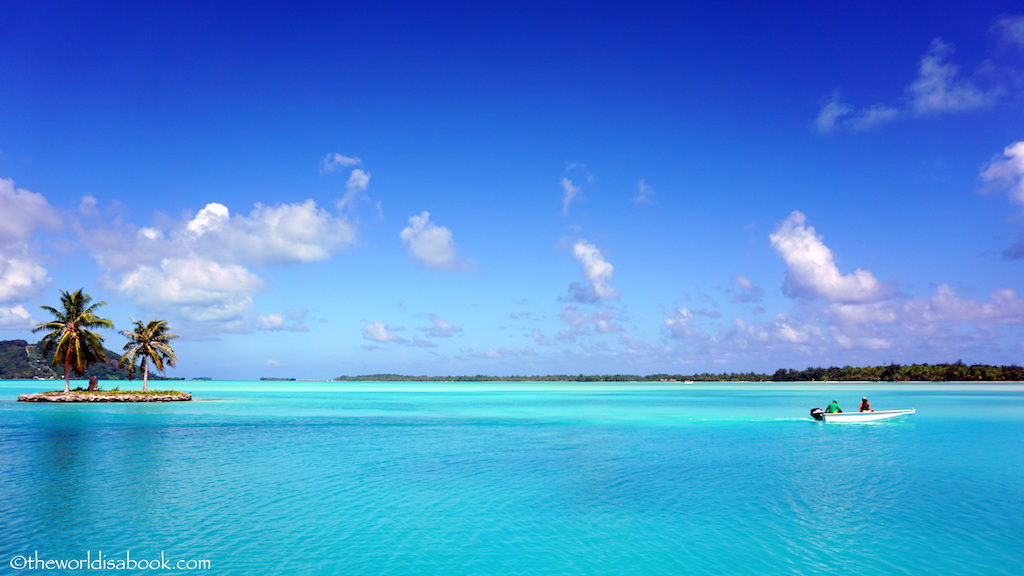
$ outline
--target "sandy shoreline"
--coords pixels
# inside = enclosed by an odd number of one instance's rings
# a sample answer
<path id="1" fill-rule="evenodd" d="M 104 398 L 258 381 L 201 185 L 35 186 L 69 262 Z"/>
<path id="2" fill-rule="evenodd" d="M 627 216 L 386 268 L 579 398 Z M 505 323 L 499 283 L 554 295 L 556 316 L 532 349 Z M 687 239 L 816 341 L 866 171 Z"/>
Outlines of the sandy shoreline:
<path id="1" fill-rule="evenodd" d="M 122 392 L 61 392 L 25 393 L 18 396 L 18 402 L 76 402 L 80 403 L 97 402 L 159 402 L 192 401 L 192 394 L 177 392 L 142 393 Z"/>

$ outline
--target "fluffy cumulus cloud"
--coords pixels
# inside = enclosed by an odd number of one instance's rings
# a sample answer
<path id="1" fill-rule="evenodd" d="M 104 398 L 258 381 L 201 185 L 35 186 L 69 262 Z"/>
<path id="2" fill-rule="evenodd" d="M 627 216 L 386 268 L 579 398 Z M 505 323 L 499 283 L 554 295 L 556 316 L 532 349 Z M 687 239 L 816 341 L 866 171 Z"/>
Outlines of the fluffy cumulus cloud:
<path id="1" fill-rule="evenodd" d="M 959 297 L 954 289 L 946 284 L 937 288 L 930 300 L 911 300 L 902 309 L 902 321 L 909 324 L 920 325 L 955 322 L 990 324 L 1019 325 L 1024 324 L 1024 300 L 1011 289 L 998 289 L 984 302 Z"/>
<path id="2" fill-rule="evenodd" d="M 672 338 L 677 339 L 690 339 L 701 334 L 693 328 L 694 313 L 686 308 L 678 308 L 672 316 L 664 319 L 663 322 L 664 326 Z"/>
<path id="3" fill-rule="evenodd" d="M 139 228 L 119 222 L 109 223 L 100 221 L 80 230 L 94 256 L 103 268 L 105 282 L 120 294 L 132 299 L 140 307 L 165 313 L 179 320 L 203 325 L 206 331 L 301 330 L 303 325 L 282 316 L 253 314 L 254 296 L 265 289 L 265 282 L 251 267 L 285 264 L 303 264 L 325 260 L 356 241 L 356 229 L 346 218 L 329 213 L 311 200 L 271 206 L 256 204 L 249 214 L 233 215 L 228 207 L 219 203 L 210 203 L 186 220 Z"/>
<path id="4" fill-rule="evenodd" d="M 33 233 L 40 228 L 52 228 L 57 225 L 59 221 L 55 212 L 43 195 L 24 189 L 16 188 L 13 180 L 0 178 L 0 213 L 5 215 L 0 221 L 0 247 L 20 246 L 27 242 Z"/>
<path id="5" fill-rule="evenodd" d="M 0 220 L 0 303 L 7 302 L 37 295 L 50 281 L 47 270 L 39 264 L 41 257 L 31 246 L 32 237 L 39 229 L 55 229 L 59 224 L 59 218 L 43 195 L 16 187 L 13 180 L 0 178 L 0 214 L 4 215 Z M 0 325 L 20 324 L 25 309 L 16 307 L 0 307 Z"/>
<path id="6" fill-rule="evenodd" d="M 308 263 L 327 259 L 335 252 L 354 243 L 356 236 L 355 227 L 345 218 L 334 216 L 310 199 L 299 203 L 268 206 L 257 204 L 249 215 L 230 215 L 228 208 L 220 203 L 210 203 L 185 225 L 185 230 L 174 239 L 178 242 L 221 261 L 257 265 L 291 263 Z"/>
<path id="7" fill-rule="evenodd" d="M 1003 156 L 995 159 L 985 166 L 980 175 L 990 188 L 1006 189 L 1012 202 L 1024 208 L 1024 140 L 1010 145 L 1004 149 Z M 1004 256 L 1009 259 L 1019 259 L 1024 258 L 1024 230 L 1022 230 L 1016 242 L 1004 251 Z"/>
<path id="8" fill-rule="evenodd" d="M 371 176 L 369 172 L 357 168 L 353 169 L 347 181 L 345 195 L 339 200 L 338 204 L 340 208 L 348 208 L 354 205 L 365 193 L 368 190 Z"/>
<path id="9" fill-rule="evenodd" d="M 50 279 L 46 269 L 32 261 L 33 256 L 26 250 L 20 253 L 0 256 L 0 302 L 8 302 L 38 294 L 41 288 L 49 284 Z"/>
<path id="10" fill-rule="evenodd" d="M 726 336 L 723 342 L 738 349 L 748 351 L 760 349 L 766 351 L 790 350 L 819 351 L 826 345 L 823 327 L 817 323 L 805 320 L 786 313 L 779 313 L 770 322 L 763 324 L 748 323 L 738 318 L 734 320 L 732 329 Z"/>
<path id="11" fill-rule="evenodd" d="M 858 269 L 849 274 L 842 274 L 836 265 L 833 253 L 824 243 L 813 227 L 806 225 L 806 216 L 797 210 L 784 220 L 770 237 L 771 244 L 787 265 L 784 289 L 788 296 L 800 298 L 819 298 L 828 302 L 847 303 L 865 302 L 878 300 L 885 296 L 887 289 L 869 271 Z"/>
<path id="12" fill-rule="evenodd" d="M 769 237 L 787 267 L 783 290 L 798 301 L 791 310 L 775 314 L 770 320 L 759 321 L 738 317 L 719 322 L 716 315 L 679 306 L 661 321 L 666 344 L 661 350 L 667 362 L 683 362 L 678 358 L 708 358 L 727 365 L 737 362 L 749 363 L 756 358 L 769 365 L 814 365 L 829 361 L 849 363 L 884 363 L 902 358 L 918 362 L 946 361 L 975 351 L 980 361 L 995 350 L 994 342 L 1019 341 L 1024 321 L 1024 297 L 1011 288 L 994 289 L 986 298 L 968 297 L 950 285 L 940 285 L 928 295 L 917 297 L 887 289 L 870 272 L 859 270 L 845 275 L 838 269 L 832 252 L 801 212 L 793 212 Z M 738 274 L 732 281 L 744 294 L 754 285 Z M 571 309 L 566 316 L 580 326 L 586 326 L 586 317 Z M 725 291 L 737 302 L 735 288 Z"/>
<path id="13" fill-rule="evenodd" d="M 365 339 L 380 343 L 397 342 L 404 342 L 405 340 L 397 335 L 385 325 L 377 321 L 373 321 L 363 327 L 363 336 Z"/>
<path id="14" fill-rule="evenodd" d="M 25 330 L 33 328 L 37 323 L 30 313 L 21 304 L 9 307 L 0 306 L 0 330 Z"/>
<path id="15" fill-rule="evenodd" d="M 834 325 L 886 324 L 894 323 L 899 319 L 900 307 L 896 302 L 890 301 L 849 304 L 845 303 L 838 303 L 830 304 L 824 312 Z"/>
<path id="16" fill-rule="evenodd" d="M 223 264 L 198 257 L 182 259 L 165 259 L 157 266 L 140 266 L 124 273 L 116 286 L 118 292 L 131 298 L 141 307 L 163 312 L 176 312 L 182 314 L 188 319 L 200 322 L 219 322 L 237 320 L 253 308 L 253 296 L 265 288 L 265 284 L 260 277 L 239 265 Z"/>
<path id="17" fill-rule="evenodd" d="M 305 323 L 305 318 L 308 311 L 304 310 L 289 310 L 284 314 L 276 312 L 264 315 L 260 314 L 255 315 L 254 319 L 256 329 L 264 331 L 277 331 L 306 332 L 309 330 Z"/>
<path id="18" fill-rule="evenodd" d="M 815 129 L 820 133 L 828 133 L 840 130 L 855 132 L 867 131 L 902 118 L 967 111 L 992 106 L 1006 92 L 997 81 L 982 83 L 985 74 L 979 74 L 977 78 L 966 78 L 961 72 L 961 67 L 949 61 L 954 51 L 953 45 L 936 37 L 919 62 L 916 76 L 905 89 L 906 101 L 904 105 L 896 106 L 879 103 L 863 108 L 855 108 L 843 102 L 837 91 L 824 102 L 814 122 Z"/>
<path id="19" fill-rule="evenodd" d="M 438 225 L 431 221 L 429 212 L 425 211 L 420 214 L 410 217 L 408 221 L 409 225 L 400 232 L 400 238 L 412 256 L 424 265 L 430 268 L 442 270 L 472 269 L 472 262 L 463 260 L 458 257 L 456 245 L 451 231 L 446 227 Z"/>
<path id="20" fill-rule="evenodd" d="M 583 240 L 578 240 L 573 247 L 573 256 L 581 266 L 583 275 L 587 282 L 586 284 L 574 283 L 570 286 L 569 291 L 575 301 L 583 303 L 593 303 L 605 300 L 613 300 L 618 299 L 620 295 L 611 287 L 610 283 L 614 270 L 613 265 L 606 260 L 600 250 L 594 245 Z"/>
<path id="21" fill-rule="evenodd" d="M 993 185 L 1005 187 L 1009 192 L 1010 197 L 1013 202 L 1024 208 L 1024 140 L 1012 144 L 1004 149 L 1002 157 L 995 159 L 985 166 L 980 175 L 984 181 Z"/>

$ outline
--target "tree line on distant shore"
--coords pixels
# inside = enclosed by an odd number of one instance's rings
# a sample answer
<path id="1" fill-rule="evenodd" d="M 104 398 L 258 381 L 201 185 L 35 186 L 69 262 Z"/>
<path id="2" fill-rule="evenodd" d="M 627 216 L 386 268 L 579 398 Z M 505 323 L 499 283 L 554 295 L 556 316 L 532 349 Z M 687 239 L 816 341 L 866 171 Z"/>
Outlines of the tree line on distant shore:
<path id="1" fill-rule="evenodd" d="M 833 367 L 827 368 L 817 367 L 799 371 L 788 369 L 780 369 L 770 378 L 774 381 L 889 381 L 893 382 L 912 381 L 938 382 L 943 381 L 1024 381 L 1024 368 L 1016 365 L 998 366 L 978 364 L 970 365 L 958 361 L 950 364 L 918 364 L 906 365 L 894 364 L 870 367 Z"/>
<path id="2" fill-rule="evenodd" d="M 626 374 L 610 375 L 583 375 L 503 376 L 476 375 L 472 376 L 414 376 L 394 374 L 376 374 L 356 376 L 338 376 L 334 381 L 387 382 L 569 382 L 729 382 L 841 382 L 846 381 L 907 382 L 911 381 L 940 382 L 1024 381 L 1024 368 L 1016 365 L 1000 366 L 978 364 L 970 365 L 958 361 L 950 364 L 917 364 L 907 365 L 893 364 L 869 367 L 810 367 L 804 370 L 780 369 L 771 375 L 753 372 L 739 373 L 704 373 L 688 375 L 673 374 L 631 375 Z"/>

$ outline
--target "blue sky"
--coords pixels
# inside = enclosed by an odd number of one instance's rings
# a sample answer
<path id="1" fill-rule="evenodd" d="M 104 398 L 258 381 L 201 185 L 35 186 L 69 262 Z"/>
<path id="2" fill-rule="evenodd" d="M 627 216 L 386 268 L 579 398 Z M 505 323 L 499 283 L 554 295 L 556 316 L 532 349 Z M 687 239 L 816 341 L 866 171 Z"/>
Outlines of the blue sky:
<path id="1" fill-rule="evenodd" d="M 0 17 L 0 339 L 27 338 L 60 291 L 85 287 L 120 329 L 132 319 L 165 318 L 179 335 L 177 376 L 248 379 L 266 376 L 317 378 L 384 372 L 433 375 L 464 374 L 690 373 L 918 362 L 1020 363 L 1024 353 L 1024 11 L 1017 2 L 835 2 L 767 3 L 732 1 L 696 6 L 675 2 L 612 6 L 589 3 L 175 3 L 160 8 L 133 3 L 40 2 L 3 4 Z M 124 339 L 110 331 L 108 347 L 119 350 Z"/>

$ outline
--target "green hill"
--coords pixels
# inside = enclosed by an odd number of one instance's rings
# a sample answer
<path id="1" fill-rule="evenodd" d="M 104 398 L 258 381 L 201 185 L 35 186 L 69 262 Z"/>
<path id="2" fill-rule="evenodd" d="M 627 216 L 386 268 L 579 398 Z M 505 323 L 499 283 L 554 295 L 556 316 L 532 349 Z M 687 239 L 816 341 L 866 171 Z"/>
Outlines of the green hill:
<path id="1" fill-rule="evenodd" d="M 38 345 L 30 345 L 24 340 L 13 340 L 9 341 L 0 341 L 0 378 L 9 379 L 57 378 L 57 374 L 43 358 Z"/>
<path id="2" fill-rule="evenodd" d="M 24 340 L 0 341 L 0 379 L 63 379 L 63 368 L 54 368 L 49 364 L 52 360 L 52 353 L 43 358 L 39 344 L 30 344 Z M 128 380 L 127 370 L 117 368 L 121 355 L 110 350 L 106 350 L 107 362 L 89 367 L 84 376 L 73 375 L 73 379 L 87 379 L 94 374 L 101 380 Z M 160 380 L 167 379 L 151 372 L 149 380 Z M 141 373 L 137 372 L 134 378 L 141 380 Z"/>

